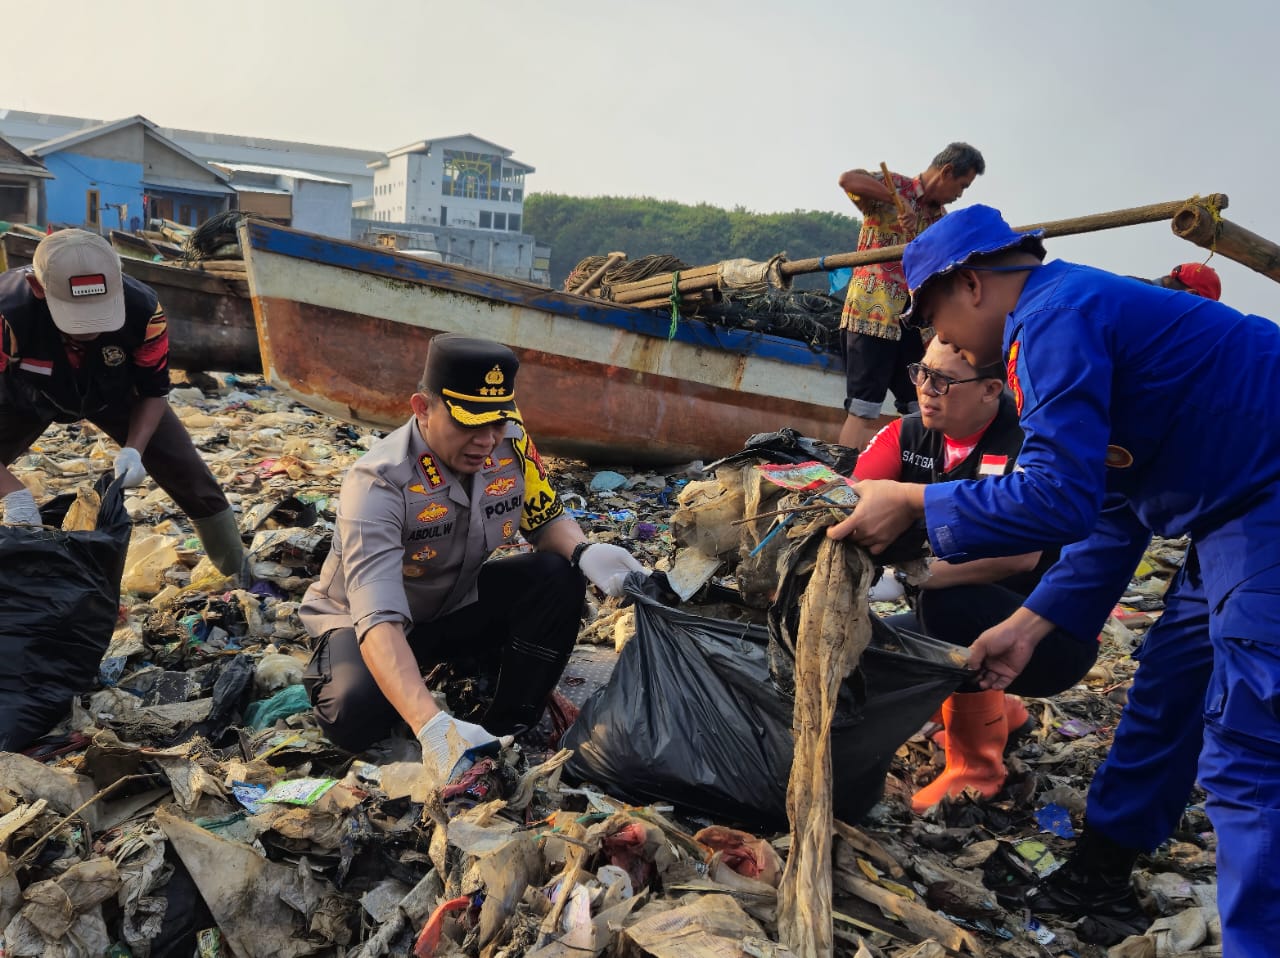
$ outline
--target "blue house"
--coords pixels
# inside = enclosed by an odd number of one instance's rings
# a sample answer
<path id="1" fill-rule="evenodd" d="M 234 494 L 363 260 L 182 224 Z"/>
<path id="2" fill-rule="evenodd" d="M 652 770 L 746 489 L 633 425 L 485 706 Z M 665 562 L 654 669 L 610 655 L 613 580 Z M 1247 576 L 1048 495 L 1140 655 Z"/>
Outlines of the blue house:
<path id="1" fill-rule="evenodd" d="M 160 134 L 158 126 L 139 115 L 71 132 L 28 149 L 28 154 L 42 162 L 55 179 L 46 184 L 41 222 L 67 224 L 101 232 L 114 228 L 129 230 L 144 226 L 150 218 L 161 217 L 194 227 L 213 215 L 234 206 L 234 191 L 227 176 Z"/>

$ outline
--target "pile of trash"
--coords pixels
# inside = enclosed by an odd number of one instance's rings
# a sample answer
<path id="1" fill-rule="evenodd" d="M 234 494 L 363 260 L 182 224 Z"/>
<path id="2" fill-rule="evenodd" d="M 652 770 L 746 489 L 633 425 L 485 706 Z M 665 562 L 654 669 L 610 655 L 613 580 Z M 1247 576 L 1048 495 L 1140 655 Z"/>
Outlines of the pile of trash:
<path id="1" fill-rule="evenodd" d="M 337 494 L 346 468 L 378 437 L 289 403 L 253 377 L 223 376 L 173 390 L 171 401 L 237 509 L 250 555 L 252 583 L 226 579 L 203 556 L 186 517 L 151 482 L 124 495 L 132 523 L 114 628 L 91 685 L 50 733 L 0 757 L 0 948 L 6 956 L 501 956 L 788 956 L 777 940 L 778 888 L 790 844 L 783 824 L 770 827 L 703 803 L 674 803 L 637 786 L 624 798 L 597 782 L 570 777 L 574 759 L 553 736 L 529 738 L 477 763 L 469 774 L 439 793 L 423 788 L 417 744 L 406 731 L 355 757 L 330 744 L 315 725 L 300 681 L 310 650 L 296 608 L 329 549 Z M 888 756 L 881 794 L 859 822 L 837 822 L 833 864 L 836 954 L 852 957 L 1105 955 L 1076 928 L 1034 919 L 1017 905 L 1018 892 L 1060 864 L 1081 824 L 1089 778 L 1106 753 L 1134 667 L 1128 655 L 1162 608 L 1162 596 L 1186 544 L 1156 542 L 1108 625 L 1099 662 L 1080 685 L 1050 700 L 1027 700 L 1038 727 L 1008 757 L 1009 783 L 995 800 L 958 799 L 920 818 L 909 811 L 909 795 L 942 767 L 942 752 L 921 732 Z M 758 546 L 773 519 L 720 529 L 705 509 L 700 527 L 675 513 L 709 494 L 701 463 L 660 473 L 547 460 L 568 509 L 592 538 L 619 543 L 683 588 L 687 602 L 671 613 L 764 628 L 761 570 L 725 560 L 748 534 Z M 1156 925 L 1124 955 L 1214 954 L 1214 837 L 1197 794 L 1175 839 L 1138 863 L 1138 890 Z M 601 706 L 618 652 L 636 639 L 639 608 L 595 596 L 560 688 L 567 712 Z M 39 500 L 88 488 L 110 468 L 113 444 L 89 425 L 54 426 L 14 468 Z M 692 577 L 681 564 L 679 540 L 701 540 L 703 563 Z M 787 492 L 764 495 L 738 486 L 756 513 L 775 509 Z M 899 610 L 901 601 L 874 604 L 880 613 Z"/>

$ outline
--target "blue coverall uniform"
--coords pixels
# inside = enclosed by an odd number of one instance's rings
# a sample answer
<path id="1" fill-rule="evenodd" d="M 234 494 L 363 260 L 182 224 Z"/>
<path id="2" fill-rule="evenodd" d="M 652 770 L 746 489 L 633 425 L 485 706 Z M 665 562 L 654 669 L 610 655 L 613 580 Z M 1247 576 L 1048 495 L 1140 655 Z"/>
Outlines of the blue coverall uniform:
<path id="1" fill-rule="evenodd" d="M 1017 472 L 1005 477 L 932 485 L 925 490 L 925 510 L 932 546 L 939 557 L 952 561 L 1029 552 L 1051 543 L 1071 543 L 1024 604 L 1085 642 L 1093 640 L 1138 563 L 1152 533 L 1191 536 L 1199 575 L 1181 574 L 1169 597 L 1176 615 L 1144 652 L 1142 670 L 1185 653 L 1193 663 L 1212 657 L 1212 673 L 1203 702 L 1204 742 L 1198 770 L 1218 839 L 1219 906 L 1227 956 L 1275 955 L 1274 929 L 1280 928 L 1280 872 L 1273 859 L 1280 845 L 1280 328 L 1269 321 L 1190 294 L 1166 290 L 1076 264 L 1057 261 L 1032 269 L 1003 333 L 1011 383 L 1026 436 Z M 1171 766 L 1186 762 L 1196 736 L 1187 728 L 1186 685 L 1168 699 L 1149 686 L 1137 713 L 1150 728 L 1163 728 L 1181 740 Z M 1147 803 L 1160 782 L 1147 782 L 1130 800 Z M 1182 792 L 1155 800 L 1182 802 L 1189 782 L 1175 768 Z M 1161 648 L 1172 637 L 1187 648 Z"/>

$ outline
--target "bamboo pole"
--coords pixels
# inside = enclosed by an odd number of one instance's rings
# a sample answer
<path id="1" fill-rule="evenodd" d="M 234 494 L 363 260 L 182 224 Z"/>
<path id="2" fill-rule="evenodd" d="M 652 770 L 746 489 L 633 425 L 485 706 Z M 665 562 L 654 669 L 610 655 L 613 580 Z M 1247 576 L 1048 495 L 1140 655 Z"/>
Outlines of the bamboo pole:
<path id="1" fill-rule="evenodd" d="M 890 193 L 895 204 L 900 222 L 904 221 L 906 216 L 906 209 L 905 204 L 902 198 L 893 182 L 892 175 L 885 162 L 881 162 L 880 166 L 885 182 L 885 186 Z"/>
<path id="2" fill-rule="evenodd" d="M 611 285 L 610 292 L 615 302 L 631 302 L 652 297 L 664 292 L 669 295 L 674 273 L 668 272 L 645 279 L 629 283 Z M 679 289 L 699 289 L 710 288 L 718 283 L 719 264 L 679 272 Z"/>
<path id="3" fill-rule="evenodd" d="M 627 258 L 625 252 L 611 252 L 604 263 L 588 277 L 585 281 L 572 291 L 575 295 L 584 295 L 596 286 L 601 280 L 607 271 L 617 263 Z"/>
<path id="4" fill-rule="evenodd" d="M 1223 194 L 1212 194 L 1206 197 L 1168 202 L 1016 227 L 1019 233 L 1043 228 L 1046 238 L 1080 234 L 1145 223 L 1172 220 L 1176 215 L 1189 207 L 1225 209 L 1229 198 Z M 781 270 L 784 277 L 827 270 L 900 260 L 905 246 L 899 245 L 880 249 L 846 253 L 782 263 Z"/>
<path id="5" fill-rule="evenodd" d="M 1212 219 L 1214 212 L 1227 208 L 1229 200 L 1225 193 L 1204 196 L 1015 227 L 1019 233 L 1042 228 L 1046 238 L 1075 235 L 1152 222 L 1172 220 L 1180 214 L 1197 215 L 1197 210 Z M 836 269 L 896 261 L 901 259 L 905 245 L 879 248 L 780 263 L 780 272 L 785 277 Z M 611 299 L 614 303 L 644 307 L 659 299 L 669 299 L 674 274 L 665 273 L 632 283 L 613 286 Z M 1229 248 L 1236 250 L 1235 256 L 1227 252 L 1220 234 L 1218 240 L 1218 251 L 1234 259 L 1238 256 L 1251 256 L 1254 262 L 1265 262 L 1272 244 L 1245 230 L 1223 221 L 1223 225 L 1231 227 Z M 713 265 L 681 271 L 676 290 L 682 294 L 713 289 L 718 286 L 719 266 Z M 1253 267 L 1247 258 L 1240 261 L 1276 279 L 1280 277 L 1267 271 L 1270 267 Z"/>
<path id="6" fill-rule="evenodd" d="M 1210 211 L 1201 206 L 1188 205 L 1173 218 L 1171 225 L 1174 234 L 1199 246 L 1238 262 L 1280 283 L 1280 246 L 1246 229 L 1219 217 L 1215 218 Z"/>

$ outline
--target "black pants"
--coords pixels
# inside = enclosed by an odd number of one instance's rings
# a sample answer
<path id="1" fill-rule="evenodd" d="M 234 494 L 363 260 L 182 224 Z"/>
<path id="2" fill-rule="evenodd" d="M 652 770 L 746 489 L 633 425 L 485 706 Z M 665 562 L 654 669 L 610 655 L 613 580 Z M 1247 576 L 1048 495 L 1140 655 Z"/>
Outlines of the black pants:
<path id="1" fill-rule="evenodd" d="M 447 661 L 489 659 L 499 667 L 499 682 L 494 705 L 510 715 L 511 703 L 496 702 L 502 696 L 536 708 L 538 715 L 564 667 L 578 635 L 586 581 L 562 556 L 537 551 L 486 563 L 479 572 L 477 601 L 413 629 L 407 639 L 421 669 Z M 318 721 L 330 741 L 355 753 L 389 734 L 400 717 L 382 693 L 362 657 L 353 629 L 334 629 L 320 638 L 303 678 Z M 508 730 L 498 725 L 490 727 L 486 717 L 481 720 L 496 735 Z"/>
<path id="2" fill-rule="evenodd" d="M 190 519 L 203 519 L 227 510 L 230 504 L 172 408 L 167 408 L 140 459 L 148 474 Z M 28 450 L 53 421 L 48 419 L 34 419 L 9 407 L 0 406 L 0 460 L 7 466 Z M 131 407 L 123 404 L 106 408 L 87 419 L 122 446 L 127 441 Z"/>
<path id="3" fill-rule="evenodd" d="M 955 645 L 969 647 L 986 630 L 1002 622 L 1024 604 L 1025 596 L 997 584 L 975 584 L 920 592 L 916 612 L 923 632 L 930 637 Z M 1097 641 L 1084 641 L 1056 628 L 1039 643 L 1022 673 L 1016 677 L 1007 690 L 1011 693 L 1033 697 L 1047 697 L 1061 692 L 1079 682 L 1095 662 L 1098 652 Z"/>

